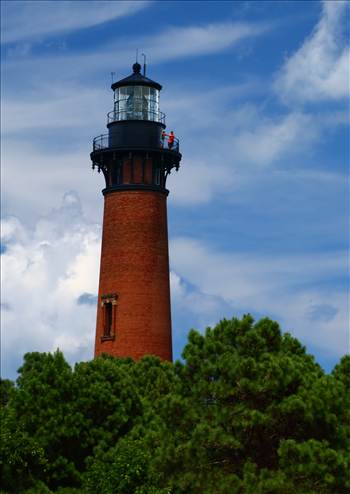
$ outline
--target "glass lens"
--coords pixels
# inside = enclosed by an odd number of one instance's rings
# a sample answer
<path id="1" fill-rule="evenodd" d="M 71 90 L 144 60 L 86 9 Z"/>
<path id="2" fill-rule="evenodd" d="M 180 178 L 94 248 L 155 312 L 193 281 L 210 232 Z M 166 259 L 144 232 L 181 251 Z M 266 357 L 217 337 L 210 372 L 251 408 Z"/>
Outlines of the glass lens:
<path id="1" fill-rule="evenodd" d="M 126 86 L 115 89 L 114 116 L 115 120 L 144 120 L 159 121 L 159 90 L 145 86 Z"/>

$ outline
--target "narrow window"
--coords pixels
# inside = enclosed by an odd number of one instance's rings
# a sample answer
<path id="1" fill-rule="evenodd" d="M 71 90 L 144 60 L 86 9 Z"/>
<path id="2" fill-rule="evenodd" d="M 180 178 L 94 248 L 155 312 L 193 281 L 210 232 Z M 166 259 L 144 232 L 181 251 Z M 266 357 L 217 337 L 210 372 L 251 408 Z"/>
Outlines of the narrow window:
<path id="1" fill-rule="evenodd" d="M 105 315 L 105 319 L 104 336 L 110 337 L 112 332 L 113 309 L 111 302 L 108 302 L 104 304 Z"/>
<path id="2" fill-rule="evenodd" d="M 114 293 L 110 294 L 102 295 L 101 298 L 102 324 L 101 341 L 115 339 L 116 321 L 117 298 L 118 298 L 117 294 Z"/>

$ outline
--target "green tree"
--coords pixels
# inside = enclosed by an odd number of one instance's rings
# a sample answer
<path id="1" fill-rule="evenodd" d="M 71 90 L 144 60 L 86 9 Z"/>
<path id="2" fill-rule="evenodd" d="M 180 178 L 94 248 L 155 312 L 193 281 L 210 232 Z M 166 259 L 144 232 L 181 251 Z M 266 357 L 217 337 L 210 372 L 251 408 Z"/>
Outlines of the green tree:
<path id="1" fill-rule="evenodd" d="M 1 487 L 9 492 L 21 492 L 35 484 L 36 480 L 45 469 L 47 464 L 43 448 L 24 430 L 19 427 L 16 417 L 12 410 L 4 410 L 4 407 L 0 412 L 0 469 Z"/>
<path id="2" fill-rule="evenodd" d="M 277 323 L 264 319 L 255 324 L 249 315 L 240 320 L 222 321 L 213 329 L 208 328 L 204 336 L 193 330 L 189 336 L 189 342 L 184 351 L 185 363 L 175 366 L 183 387 L 158 402 L 158 409 L 163 421 L 160 431 L 163 439 L 152 457 L 152 468 L 162 473 L 162 485 L 169 485 L 177 492 L 247 492 L 260 482 L 262 492 L 283 492 L 282 485 L 288 493 L 301 487 L 297 476 L 293 482 L 284 474 L 286 467 L 285 457 L 287 445 L 295 444 L 299 449 L 299 459 L 302 464 L 306 458 L 301 454 L 304 447 L 312 447 L 316 451 L 315 443 L 306 443 L 310 440 L 318 441 L 323 448 L 331 448 L 338 457 L 340 465 L 347 465 L 346 453 L 349 449 L 349 424 L 346 404 L 348 400 L 345 387 L 337 384 L 332 376 L 326 376 L 320 367 L 298 342 L 288 334 L 282 334 Z M 318 479 L 318 492 L 347 492 L 348 474 L 345 470 L 338 484 L 330 484 L 322 474 Z M 310 481 L 311 490 L 314 484 Z"/>
<path id="3" fill-rule="evenodd" d="M 60 494 L 100 493 L 161 494 L 179 493 L 196 494 L 273 494 L 344 494 L 350 492 L 350 357 L 344 357 L 330 375 L 326 375 L 301 344 L 287 333 L 283 334 L 276 322 L 265 318 L 255 323 L 250 315 L 240 319 L 224 320 L 203 334 L 192 330 L 183 353 L 184 362 L 168 363 L 154 357 L 146 357 L 137 362 L 104 356 L 77 365 L 72 370 L 60 352 L 49 354 L 34 353 L 25 355 L 16 386 L 3 381 L 2 406 L 2 445 L 3 487 L 7 493 L 28 494 L 53 492 Z"/>
<path id="4" fill-rule="evenodd" d="M 24 430 L 33 441 L 44 451 L 48 466 L 38 474 L 38 479 L 46 481 L 50 484 L 64 482 L 66 478 L 71 482 L 79 483 L 79 478 L 72 462 L 67 454 L 69 447 L 67 440 L 71 432 L 67 424 L 67 419 L 71 414 L 71 404 L 73 399 L 72 378 L 72 371 L 61 352 L 57 351 L 53 354 L 41 353 L 32 353 L 24 355 L 24 362 L 19 371 L 16 392 L 10 402 L 10 412 L 15 415 L 19 430 Z"/>
<path id="5" fill-rule="evenodd" d="M 131 360 L 126 361 L 103 357 L 87 363 L 76 364 L 74 372 L 64 359 L 63 354 L 58 351 L 53 354 L 44 354 L 34 353 L 25 355 L 23 365 L 19 370 L 20 375 L 17 381 L 17 389 L 10 403 L 8 412 L 16 417 L 18 429 L 24 431 L 45 453 L 47 460 L 46 468 L 37 475 L 38 479 L 45 481 L 50 488 L 67 487 L 79 487 L 81 483 L 81 474 L 85 467 L 85 461 L 97 444 L 104 444 L 106 448 L 113 446 L 121 436 L 125 435 L 132 426 L 133 420 L 140 412 L 140 402 L 127 369 L 133 364 Z"/>
<path id="6" fill-rule="evenodd" d="M 7 404 L 11 397 L 14 392 L 14 383 L 11 381 L 7 379 L 1 379 L 0 377 L 0 406 L 3 407 Z"/>
<path id="7" fill-rule="evenodd" d="M 158 494 L 168 494 L 170 489 L 158 487 L 160 480 L 157 472 L 151 469 L 152 457 L 155 447 L 163 440 L 160 432 L 162 425 L 162 421 L 158 415 L 158 404 L 164 397 L 172 394 L 176 388 L 181 384 L 174 370 L 173 364 L 162 361 L 157 357 L 147 356 L 131 366 L 129 370 L 133 388 L 137 391 L 142 407 L 142 412 L 135 418 L 133 426 L 125 437 L 119 440 L 114 447 L 109 449 L 104 442 L 95 449 L 94 456 L 89 458 L 87 471 L 85 477 L 84 492 L 117 493 Z"/>

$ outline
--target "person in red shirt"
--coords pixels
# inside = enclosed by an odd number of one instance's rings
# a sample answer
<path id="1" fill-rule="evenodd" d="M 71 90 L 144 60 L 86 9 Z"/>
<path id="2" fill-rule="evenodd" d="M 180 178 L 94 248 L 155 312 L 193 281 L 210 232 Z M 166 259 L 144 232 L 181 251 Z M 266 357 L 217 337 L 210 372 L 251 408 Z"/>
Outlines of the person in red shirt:
<path id="1" fill-rule="evenodd" d="M 172 148 L 174 144 L 175 136 L 173 132 L 174 131 L 171 131 L 168 138 L 168 148 L 171 149 L 172 149 Z"/>

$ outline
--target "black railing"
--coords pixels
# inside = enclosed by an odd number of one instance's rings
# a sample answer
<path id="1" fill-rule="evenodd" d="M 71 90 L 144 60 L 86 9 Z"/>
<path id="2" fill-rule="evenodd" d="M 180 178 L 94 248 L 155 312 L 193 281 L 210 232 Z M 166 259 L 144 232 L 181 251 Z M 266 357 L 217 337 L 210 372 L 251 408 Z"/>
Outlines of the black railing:
<path id="1" fill-rule="evenodd" d="M 113 146 L 109 146 L 109 134 L 103 134 L 94 138 L 93 143 L 93 151 L 103 150 Z M 171 150 L 179 153 L 179 139 L 175 137 L 172 144 L 171 139 L 169 144 L 169 137 L 166 135 L 163 139 L 159 141 L 159 148 L 162 149 Z"/>
<path id="2" fill-rule="evenodd" d="M 93 151 L 99 151 L 97 150 L 105 149 L 109 147 L 109 135 L 107 134 L 103 134 L 98 136 L 93 139 Z"/>

